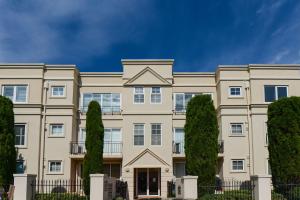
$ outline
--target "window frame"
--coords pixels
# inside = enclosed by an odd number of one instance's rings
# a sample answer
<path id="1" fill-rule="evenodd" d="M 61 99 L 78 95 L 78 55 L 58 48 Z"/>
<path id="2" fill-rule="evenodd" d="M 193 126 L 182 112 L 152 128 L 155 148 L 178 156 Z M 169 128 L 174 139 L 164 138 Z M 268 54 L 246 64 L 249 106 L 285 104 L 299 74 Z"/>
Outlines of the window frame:
<path id="1" fill-rule="evenodd" d="M 151 146 L 162 146 L 162 123 L 152 123 L 150 124 L 151 128 Z M 152 134 L 153 128 L 152 126 L 155 125 L 159 125 L 160 127 L 161 128 L 156 130 L 160 130 L 160 144 L 153 144 L 152 142 L 153 132 Z M 156 135 L 158 135 L 157 133 Z"/>
<path id="2" fill-rule="evenodd" d="M 133 104 L 145 104 L 145 88 L 142 86 L 135 86 L 133 92 Z M 135 95 L 143 95 L 143 102 L 136 102 L 135 99 Z M 136 93 L 136 89 L 138 88 L 142 88 L 143 92 L 144 93 Z"/>
<path id="3" fill-rule="evenodd" d="M 13 95 L 12 99 L 11 99 L 14 104 L 26 104 L 28 103 L 29 91 L 29 84 L 3 84 L 1 88 L 2 92 L 1 90 L 1 95 L 4 96 L 5 96 L 4 93 L 4 88 L 7 87 L 13 87 Z M 26 88 L 26 95 L 25 100 L 24 102 L 20 101 L 18 101 L 16 100 L 17 94 L 17 89 L 15 88 L 19 87 L 23 87 L 25 86 Z"/>
<path id="4" fill-rule="evenodd" d="M 244 123 L 242 122 L 230 122 L 230 136 L 241 137 L 245 136 L 244 125 Z M 241 125 L 241 131 L 243 132 L 239 133 L 233 133 L 232 125 L 233 126 L 234 125 Z"/>
<path id="5" fill-rule="evenodd" d="M 48 160 L 48 174 L 63 174 L 63 161 L 61 160 Z M 60 166 L 60 171 L 59 172 L 57 171 L 51 171 L 51 163 L 53 162 L 60 163 L 61 167 Z"/>
<path id="6" fill-rule="evenodd" d="M 27 131 L 28 133 L 27 128 L 27 123 L 16 123 L 15 122 L 14 127 L 17 125 L 24 125 L 24 145 L 16 145 L 16 144 L 15 142 L 15 147 L 18 148 L 27 148 Z M 15 136 L 16 138 L 16 134 L 15 132 Z"/>
<path id="7" fill-rule="evenodd" d="M 145 124 L 143 123 L 134 123 L 133 126 L 133 146 L 136 147 L 141 147 L 145 146 Z M 138 125 L 143 125 L 143 143 L 141 146 L 140 144 L 138 145 L 135 144 L 135 135 L 136 137 L 135 132 L 135 126 Z"/>
<path id="8" fill-rule="evenodd" d="M 229 95 L 230 98 L 234 98 L 243 97 L 242 86 L 229 86 L 229 91 L 228 89 Z M 237 89 L 237 87 L 240 91 L 240 94 L 238 95 L 232 95 L 231 93 L 231 89 Z"/>
<path id="9" fill-rule="evenodd" d="M 88 104 L 86 107 L 84 104 L 84 96 L 87 95 L 91 95 L 91 101 L 95 100 L 96 101 L 100 104 L 102 110 L 102 114 L 112 113 L 114 112 L 113 107 L 113 97 L 112 97 L 114 94 L 119 95 L 119 111 L 117 112 L 121 112 L 122 102 L 122 94 L 120 93 L 115 92 L 109 93 L 101 93 L 85 92 L 86 93 L 81 93 L 81 97 L 80 109 L 82 113 L 86 113 L 88 109 Z M 104 112 L 103 107 L 103 95 L 106 94 L 110 94 L 111 96 L 111 100 L 110 105 L 111 103 L 111 108 L 112 112 Z M 100 101 L 96 100 L 94 96 L 96 95 L 100 95 Z"/>
<path id="10" fill-rule="evenodd" d="M 65 137 L 65 127 L 64 123 L 50 123 L 49 126 L 49 137 L 58 138 Z M 61 135 L 54 135 L 53 132 L 53 126 L 58 126 L 60 125 L 62 126 L 62 130 Z"/>
<path id="11" fill-rule="evenodd" d="M 66 96 L 66 85 L 52 85 L 51 88 L 51 97 L 54 98 L 65 98 Z M 63 88 L 63 95 L 54 95 L 53 92 L 54 87 L 55 88 Z"/>
<path id="12" fill-rule="evenodd" d="M 150 104 L 162 104 L 162 88 L 158 86 L 153 86 L 155 87 L 151 87 L 150 96 Z M 152 99 L 152 95 L 159 95 L 160 101 L 158 102 L 153 102 Z M 159 93 L 153 93 L 153 88 L 159 88 Z"/>
<path id="13" fill-rule="evenodd" d="M 231 168 L 230 166 L 231 172 L 245 172 L 245 159 L 231 159 Z M 233 162 L 236 161 L 242 161 L 243 165 L 242 164 L 243 169 L 233 169 Z"/>
<path id="14" fill-rule="evenodd" d="M 286 88 L 287 96 L 285 97 L 289 97 L 289 85 L 270 85 L 266 84 L 266 85 L 265 84 L 263 88 L 264 98 L 264 102 L 267 103 L 271 103 L 278 100 L 278 87 L 284 87 Z M 274 101 L 266 101 L 266 94 L 265 90 L 266 86 L 272 86 L 275 88 L 275 97 Z"/>

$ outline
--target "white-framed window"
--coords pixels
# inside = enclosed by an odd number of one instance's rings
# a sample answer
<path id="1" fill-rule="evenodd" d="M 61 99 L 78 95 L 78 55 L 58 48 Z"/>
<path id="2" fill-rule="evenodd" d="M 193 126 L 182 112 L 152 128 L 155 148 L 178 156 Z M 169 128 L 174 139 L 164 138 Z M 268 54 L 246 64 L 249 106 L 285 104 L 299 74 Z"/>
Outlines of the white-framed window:
<path id="1" fill-rule="evenodd" d="M 58 174 L 62 173 L 63 171 L 62 161 L 55 160 L 53 161 L 48 161 L 48 171 L 49 173 Z"/>
<path id="2" fill-rule="evenodd" d="M 162 131 L 162 127 L 160 123 L 154 123 L 152 124 L 151 125 L 151 145 L 161 145 Z"/>
<path id="3" fill-rule="evenodd" d="M 134 124 L 134 145 L 137 146 L 143 146 L 144 144 L 144 124 Z"/>
<path id="4" fill-rule="evenodd" d="M 161 98 L 162 94 L 161 96 L 161 88 L 159 87 L 152 87 L 151 90 L 151 104 L 160 104 L 162 99 Z"/>
<path id="5" fill-rule="evenodd" d="M 184 128 L 174 128 L 174 133 L 173 146 L 174 144 L 173 149 L 173 153 L 178 154 L 183 154 L 184 152 Z"/>
<path id="6" fill-rule="evenodd" d="M 242 95 L 242 91 L 241 87 L 237 86 L 232 86 L 230 87 L 229 88 L 229 96 L 232 97 L 241 97 Z"/>
<path id="7" fill-rule="evenodd" d="M 270 162 L 270 161 L 268 158 L 266 162 L 267 166 L 267 173 L 268 175 L 272 175 L 271 167 Z"/>
<path id="8" fill-rule="evenodd" d="M 14 125 L 15 135 L 15 146 L 18 147 L 25 147 L 26 145 L 26 124 L 16 124 Z"/>
<path id="9" fill-rule="evenodd" d="M 102 111 L 104 114 L 111 113 L 117 113 L 121 111 L 121 102 L 120 93 L 84 93 L 82 99 L 82 111 L 87 112 L 89 103 L 94 100 L 98 102 L 101 106 Z"/>
<path id="10" fill-rule="evenodd" d="M 284 86 L 270 85 L 266 85 L 264 86 L 265 102 L 272 102 L 281 98 L 287 97 L 288 95 L 288 86 Z"/>
<path id="11" fill-rule="evenodd" d="M 56 137 L 60 137 L 64 136 L 64 124 L 50 124 L 50 136 Z"/>
<path id="12" fill-rule="evenodd" d="M 173 165 L 173 175 L 177 178 L 179 178 L 186 175 L 185 162 L 174 162 Z"/>
<path id="13" fill-rule="evenodd" d="M 269 142 L 268 139 L 268 126 L 267 122 L 264 123 L 265 135 L 265 145 L 267 146 Z"/>
<path id="14" fill-rule="evenodd" d="M 26 103 L 27 101 L 27 90 L 28 86 L 26 85 L 4 85 L 2 88 L 2 95 L 7 97 L 11 99 L 13 102 L 14 103 Z"/>
<path id="15" fill-rule="evenodd" d="M 230 124 L 231 135 L 235 135 L 238 136 L 243 135 L 243 125 L 245 124 L 241 123 L 230 123 Z"/>
<path id="16" fill-rule="evenodd" d="M 52 86 L 51 89 L 51 96 L 54 97 L 65 97 L 65 86 Z"/>
<path id="17" fill-rule="evenodd" d="M 244 159 L 232 159 L 231 162 L 231 167 L 232 171 L 244 171 Z"/>
<path id="18" fill-rule="evenodd" d="M 137 104 L 143 104 L 144 102 L 144 95 L 145 97 L 144 92 L 144 88 L 142 87 L 135 87 L 134 90 L 134 103 Z"/>
<path id="19" fill-rule="evenodd" d="M 109 154 L 117 153 L 121 153 L 122 151 L 122 138 L 121 129 L 119 128 L 105 128 L 104 131 L 104 144 L 103 153 L 111 153 Z"/>
<path id="20" fill-rule="evenodd" d="M 185 112 L 187 107 L 188 103 L 192 98 L 193 97 L 197 95 L 209 95 L 212 99 L 212 93 L 174 93 L 174 100 L 175 98 L 174 106 L 175 108 L 173 109 L 177 112 Z"/>

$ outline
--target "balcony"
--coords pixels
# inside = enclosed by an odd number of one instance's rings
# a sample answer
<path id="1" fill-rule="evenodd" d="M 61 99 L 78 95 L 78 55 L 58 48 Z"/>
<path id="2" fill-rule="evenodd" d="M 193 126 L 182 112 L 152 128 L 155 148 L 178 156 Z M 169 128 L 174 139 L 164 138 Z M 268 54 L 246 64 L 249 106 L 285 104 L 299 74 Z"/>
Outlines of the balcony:
<path id="1" fill-rule="evenodd" d="M 120 115 L 121 113 L 121 107 L 119 106 L 102 106 L 101 109 L 102 114 L 105 115 Z M 82 113 L 86 113 L 88 110 L 88 106 L 82 106 L 80 109 L 80 110 Z"/>
<path id="2" fill-rule="evenodd" d="M 122 142 L 104 142 L 103 155 L 105 157 L 118 157 L 122 156 Z M 79 157 L 83 157 L 86 152 L 85 143 L 86 142 L 79 142 L 75 141 L 70 143 L 70 154 Z"/>
<path id="3" fill-rule="evenodd" d="M 177 114 L 185 114 L 186 112 L 186 108 L 188 107 L 184 106 L 177 106 L 179 105 L 175 106 L 174 113 Z"/>
<path id="4" fill-rule="evenodd" d="M 174 142 L 173 140 L 173 154 L 178 155 L 183 155 L 185 154 L 184 149 L 184 141 L 178 141 Z M 224 152 L 224 141 L 222 140 L 218 140 L 218 152 L 219 154 L 223 154 Z"/>

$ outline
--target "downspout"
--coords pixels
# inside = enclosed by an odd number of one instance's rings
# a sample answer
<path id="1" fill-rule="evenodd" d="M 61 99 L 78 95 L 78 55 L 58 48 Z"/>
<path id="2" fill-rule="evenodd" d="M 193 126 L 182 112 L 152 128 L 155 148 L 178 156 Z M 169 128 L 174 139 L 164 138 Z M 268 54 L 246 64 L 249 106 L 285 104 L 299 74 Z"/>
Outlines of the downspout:
<path id="1" fill-rule="evenodd" d="M 41 105 L 41 116 L 42 118 L 40 122 L 40 129 L 39 138 L 38 155 L 38 166 L 37 170 L 38 168 L 37 180 L 40 180 L 41 168 L 41 151 L 42 135 L 43 131 L 41 130 L 43 130 L 44 116 L 43 111 L 44 113 L 44 94 L 45 96 L 44 91 L 44 79 L 45 69 L 43 65 L 42 80 L 42 86 L 41 90 L 42 94 Z"/>
<path id="2" fill-rule="evenodd" d="M 43 182 L 44 178 L 45 162 L 45 146 L 46 132 L 45 134 L 46 130 L 46 119 L 47 103 L 47 95 L 49 84 L 47 80 L 45 83 L 44 81 L 44 92 L 43 107 L 44 105 L 43 114 L 42 131 L 43 137 L 43 141 L 42 145 L 43 143 L 42 160 L 42 177 L 41 179 Z"/>

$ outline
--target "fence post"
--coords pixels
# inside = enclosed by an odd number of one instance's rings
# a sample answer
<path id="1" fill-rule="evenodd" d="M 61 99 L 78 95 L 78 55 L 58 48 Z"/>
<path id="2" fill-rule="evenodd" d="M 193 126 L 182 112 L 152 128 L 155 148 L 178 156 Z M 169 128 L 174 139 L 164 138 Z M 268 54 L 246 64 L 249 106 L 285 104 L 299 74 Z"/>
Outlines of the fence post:
<path id="1" fill-rule="evenodd" d="M 183 197 L 184 199 L 193 200 L 198 199 L 198 193 L 197 182 L 198 176 L 182 176 L 183 184 Z"/>
<path id="2" fill-rule="evenodd" d="M 254 194 L 255 200 L 271 200 L 271 175 L 254 175 L 250 177 L 253 182 L 254 184 Z"/>
<path id="3" fill-rule="evenodd" d="M 90 200 L 104 200 L 104 174 L 90 174 Z"/>
<path id="4" fill-rule="evenodd" d="M 34 195 L 35 189 L 35 187 L 33 190 L 31 185 L 36 178 L 36 175 L 32 174 L 14 174 L 14 184 L 15 188 L 14 193 L 14 200 L 30 200 L 32 199 L 32 195 Z"/>

